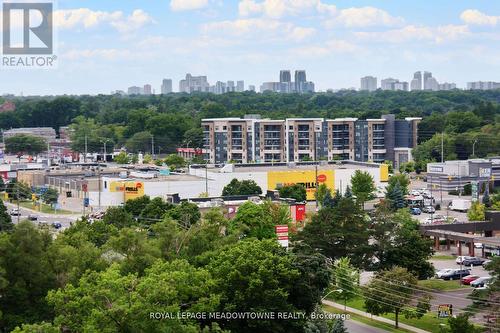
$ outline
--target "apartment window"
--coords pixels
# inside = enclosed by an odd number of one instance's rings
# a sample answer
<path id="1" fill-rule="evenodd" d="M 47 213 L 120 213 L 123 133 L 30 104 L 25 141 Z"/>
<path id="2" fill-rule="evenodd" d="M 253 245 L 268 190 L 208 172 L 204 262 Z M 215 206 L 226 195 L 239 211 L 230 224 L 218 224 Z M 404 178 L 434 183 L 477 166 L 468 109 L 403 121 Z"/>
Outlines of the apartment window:
<path id="1" fill-rule="evenodd" d="M 226 131 L 227 130 L 227 126 L 223 126 L 223 130 Z"/>
<path id="2" fill-rule="evenodd" d="M 289 126 L 289 130 L 293 130 L 293 126 Z"/>

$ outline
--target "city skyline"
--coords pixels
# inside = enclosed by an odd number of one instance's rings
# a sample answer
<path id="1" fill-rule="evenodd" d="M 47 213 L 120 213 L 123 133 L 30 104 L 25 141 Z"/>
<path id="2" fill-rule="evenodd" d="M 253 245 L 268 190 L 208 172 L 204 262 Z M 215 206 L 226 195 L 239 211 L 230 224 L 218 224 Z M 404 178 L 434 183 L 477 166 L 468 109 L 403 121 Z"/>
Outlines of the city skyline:
<path id="1" fill-rule="evenodd" d="M 489 1 L 455 1 L 404 3 L 394 1 L 262 0 L 223 1 L 209 0 L 153 0 L 146 3 L 68 0 L 58 3 L 54 17 L 57 34 L 55 53 L 58 57 L 58 68 L 51 70 L 1 70 L 11 80 L 1 80 L 0 92 L 29 95 L 106 93 L 142 82 L 160 82 L 163 76 L 172 78 L 175 82 L 187 73 L 212 77 L 225 82 L 237 77 L 258 88 L 262 82 L 274 81 L 276 72 L 284 68 L 304 68 L 316 84 L 316 90 L 339 89 L 359 86 L 359 78 L 368 75 L 384 78 L 395 77 L 409 81 L 414 69 L 423 68 L 438 73 L 442 82 L 454 82 L 463 89 L 469 81 L 500 81 L 493 73 L 500 73 L 500 47 L 497 42 L 500 28 L 500 4 Z M 154 91 L 160 92 L 159 84 L 154 83 Z M 432 4 L 432 16 L 428 10 Z"/>

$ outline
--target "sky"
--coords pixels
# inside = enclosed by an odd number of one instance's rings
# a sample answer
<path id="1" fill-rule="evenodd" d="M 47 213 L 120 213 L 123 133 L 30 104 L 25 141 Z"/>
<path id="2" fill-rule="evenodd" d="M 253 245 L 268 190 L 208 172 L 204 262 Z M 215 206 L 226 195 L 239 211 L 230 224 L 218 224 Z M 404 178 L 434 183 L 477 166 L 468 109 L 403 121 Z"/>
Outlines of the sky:
<path id="1" fill-rule="evenodd" d="M 381 79 L 391 77 L 404 81 L 410 81 L 415 71 L 431 71 L 439 82 L 455 82 L 458 87 L 464 87 L 468 81 L 500 81 L 500 1 L 490 0 L 423 0 L 415 1 L 371 0 L 151 0 L 143 1 L 121 0 L 57 0 L 55 16 L 57 69 L 29 69 L 17 70 L 0 68 L 0 94 L 10 93 L 20 95 L 95 94 L 127 89 L 129 86 L 151 84 L 156 92 L 160 91 L 161 79 L 172 78 L 174 91 L 178 90 L 178 82 L 188 73 L 207 76 L 212 85 L 217 81 L 242 80 L 257 87 L 264 81 L 278 81 L 280 69 L 303 69 L 307 71 L 307 79 L 314 82 L 317 90 L 359 87 L 361 76 L 371 75 Z"/>

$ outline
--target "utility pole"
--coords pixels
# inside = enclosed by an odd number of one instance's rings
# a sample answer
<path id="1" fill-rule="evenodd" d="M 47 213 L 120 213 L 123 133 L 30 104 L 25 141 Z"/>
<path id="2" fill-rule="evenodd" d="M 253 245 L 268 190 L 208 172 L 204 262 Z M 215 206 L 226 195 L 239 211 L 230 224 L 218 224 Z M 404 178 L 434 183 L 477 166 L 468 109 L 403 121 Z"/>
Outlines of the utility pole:
<path id="1" fill-rule="evenodd" d="M 20 201 L 19 184 L 19 174 L 17 169 L 16 171 L 16 183 L 17 201 L 17 221 L 18 225 L 20 221 Z"/>
<path id="2" fill-rule="evenodd" d="M 151 135 L 151 149 L 152 155 L 153 161 L 155 156 L 154 143 L 154 135 Z"/>
<path id="3" fill-rule="evenodd" d="M 441 139 L 441 163 L 444 163 L 444 132 L 442 132 Z"/>
<path id="4" fill-rule="evenodd" d="M 476 138 L 473 143 L 472 150 L 472 156 L 475 157 L 475 146 L 478 141 Z"/>
<path id="5" fill-rule="evenodd" d="M 100 165 L 97 166 L 98 174 L 98 204 L 99 212 L 101 209 L 101 170 Z"/>
<path id="6" fill-rule="evenodd" d="M 87 160 L 88 144 L 87 139 L 87 135 L 85 135 L 85 150 L 84 161 L 86 164 Z"/>
<path id="7" fill-rule="evenodd" d="M 205 164 L 205 185 L 207 197 L 209 196 L 208 187 L 208 166 L 209 165 Z"/>

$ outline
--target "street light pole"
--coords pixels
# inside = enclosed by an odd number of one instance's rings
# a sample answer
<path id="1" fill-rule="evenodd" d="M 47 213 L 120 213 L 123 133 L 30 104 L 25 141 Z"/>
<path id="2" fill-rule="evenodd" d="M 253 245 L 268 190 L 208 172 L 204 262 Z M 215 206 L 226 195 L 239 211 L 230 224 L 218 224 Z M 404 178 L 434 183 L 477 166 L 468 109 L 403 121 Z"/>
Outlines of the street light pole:
<path id="1" fill-rule="evenodd" d="M 472 156 L 475 157 L 475 146 L 478 141 L 476 138 L 473 143 L 472 150 Z"/>

